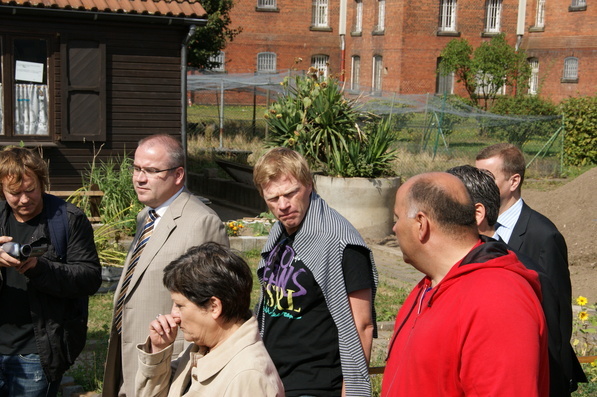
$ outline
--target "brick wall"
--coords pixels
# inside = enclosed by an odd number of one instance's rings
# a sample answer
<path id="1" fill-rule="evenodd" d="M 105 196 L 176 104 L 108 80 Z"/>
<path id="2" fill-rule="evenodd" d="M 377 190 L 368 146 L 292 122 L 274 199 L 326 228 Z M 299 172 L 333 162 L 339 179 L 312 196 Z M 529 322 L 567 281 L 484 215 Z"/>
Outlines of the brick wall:
<path id="1" fill-rule="evenodd" d="M 386 0 L 384 33 L 374 32 L 377 25 L 378 0 L 363 0 L 363 13 L 362 32 L 354 35 L 356 0 L 347 0 L 347 26 L 345 60 L 345 80 L 350 83 L 352 75 L 351 57 L 360 56 L 360 88 L 370 88 L 373 80 L 373 56 L 383 56 L 382 90 L 399 94 L 423 94 L 435 92 L 437 58 L 449 41 L 458 37 L 467 39 L 475 48 L 492 37 L 485 34 L 486 2 L 477 0 L 457 0 L 457 35 L 449 36 L 438 35 L 439 0 Z M 339 75 L 342 63 L 341 39 L 338 32 L 339 14 L 339 0 L 329 0 L 329 27 L 327 31 L 311 29 L 312 1 L 277 0 L 277 9 L 273 13 L 257 9 L 257 0 L 238 0 L 231 14 L 234 27 L 241 26 L 244 30 L 226 49 L 226 72 L 231 73 L 255 73 L 258 52 L 273 52 L 277 54 L 277 70 L 292 68 L 305 71 L 310 65 L 312 55 L 324 54 L 329 56 L 331 73 Z M 594 95 L 597 75 L 597 8 L 590 5 L 583 11 L 568 12 L 571 0 L 547 0 L 546 23 L 544 31 L 533 31 L 537 0 L 528 0 L 522 46 L 530 55 L 539 59 L 540 65 L 541 94 L 558 101 L 572 95 Z M 502 0 L 501 29 L 510 44 L 515 45 L 517 38 L 518 0 Z M 579 83 L 560 83 L 565 56 L 579 57 Z M 455 83 L 455 93 L 465 95 L 463 87 Z M 297 58 L 302 58 L 302 63 L 294 64 Z"/>
<path id="2" fill-rule="evenodd" d="M 569 97 L 586 96 L 594 96 L 597 92 L 596 86 L 597 80 L 597 9 L 591 1 L 584 9 L 570 10 L 572 0 L 549 0 L 546 5 L 544 27 L 539 29 L 536 25 L 536 18 L 537 6 L 536 1 L 529 1 L 527 7 L 525 36 L 522 45 L 530 57 L 536 57 L 539 62 L 539 94 L 558 102 Z M 562 82 L 565 57 L 578 57 L 578 82 Z"/>

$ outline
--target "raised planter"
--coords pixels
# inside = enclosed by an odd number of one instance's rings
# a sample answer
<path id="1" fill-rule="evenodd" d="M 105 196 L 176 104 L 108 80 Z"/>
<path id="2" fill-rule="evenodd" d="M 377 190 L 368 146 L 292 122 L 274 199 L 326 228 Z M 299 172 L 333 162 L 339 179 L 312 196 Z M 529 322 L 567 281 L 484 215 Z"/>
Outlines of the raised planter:
<path id="1" fill-rule="evenodd" d="M 375 239 L 384 238 L 391 234 L 394 223 L 393 212 L 396 192 L 401 183 L 401 177 L 379 178 L 339 178 L 320 175 L 315 175 L 315 184 L 317 192 L 330 206 L 336 210 L 354 225 L 364 238 Z"/>

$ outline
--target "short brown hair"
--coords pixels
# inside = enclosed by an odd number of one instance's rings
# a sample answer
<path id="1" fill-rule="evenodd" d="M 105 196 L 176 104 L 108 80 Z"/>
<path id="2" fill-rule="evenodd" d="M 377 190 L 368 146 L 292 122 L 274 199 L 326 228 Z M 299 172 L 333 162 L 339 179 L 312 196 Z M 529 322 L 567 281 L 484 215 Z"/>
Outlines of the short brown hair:
<path id="1" fill-rule="evenodd" d="M 497 156 L 501 158 L 502 162 L 502 167 L 501 172 L 505 174 L 509 178 L 515 174 L 519 174 L 521 178 L 520 185 L 523 183 L 526 169 L 526 162 L 523 154 L 521 150 L 513 144 L 505 143 L 499 143 L 486 147 L 476 156 L 476 160 L 485 160 Z"/>
<path id="2" fill-rule="evenodd" d="M 26 148 L 10 146 L 0 151 L 0 197 L 5 201 L 4 188 L 4 182 L 8 177 L 11 184 L 22 184 L 23 176 L 28 175 L 36 178 L 43 193 L 49 184 L 48 175 L 48 167 L 46 163 L 37 152 Z"/>
<path id="3" fill-rule="evenodd" d="M 276 147 L 268 151 L 259 159 L 254 167 L 253 176 L 253 181 L 261 196 L 263 196 L 263 186 L 275 179 L 283 175 L 292 175 L 298 182 L 304 186 L 313 186 L 313 179 L 310 169 L 305 159 L 297 152 L 288 148 L 282 147 Z"/>

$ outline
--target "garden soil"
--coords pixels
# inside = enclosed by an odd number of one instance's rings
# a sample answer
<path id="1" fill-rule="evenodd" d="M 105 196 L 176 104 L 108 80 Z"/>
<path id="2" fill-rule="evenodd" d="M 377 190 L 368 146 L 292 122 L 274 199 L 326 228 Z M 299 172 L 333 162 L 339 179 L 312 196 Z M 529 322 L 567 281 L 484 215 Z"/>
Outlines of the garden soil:
<path id="1" fill-rule="evenodd" d="M 564 237 L 568 247 L 569 263 L 572 285 L 572 294 L 574 299 L 580 295 L 587 297 L 590 304 L 597 304 L 597 166 L 554 190 L 546 191 L 539 191 L 523 187 L 523 198 L 529 206 L 548 217 L 558 228 Z"/>

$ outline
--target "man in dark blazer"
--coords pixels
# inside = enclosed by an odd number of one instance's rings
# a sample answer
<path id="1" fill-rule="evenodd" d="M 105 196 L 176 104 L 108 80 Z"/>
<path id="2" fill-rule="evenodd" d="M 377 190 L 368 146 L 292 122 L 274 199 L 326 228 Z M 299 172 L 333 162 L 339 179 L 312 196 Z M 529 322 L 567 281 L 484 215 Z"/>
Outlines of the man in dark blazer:
<path id="1" fill-rule="evenodd" d="M 170 262 L 183 254 L 191 247 L 212 241 L 228 246 L 229 242 L 222 222 L 215 212 L 185 188 L 184 151 L 179 141 L 167 135 L 154 135 L 140 141 L 135 153 L 133 168 L 133 182 L 139 201 L 147 206 L 137 215 L 137 232 L 124 265 L 123 273 L 116 290 L 114 300 L 115 308 L 104 377 L 103 396 L 134 396 L 135 379 L 138 363 L 136 345 L 143 342 L 147 335 L 148 324 L 160 313 L 170 313 L 172 305 L 170 294 L 162 284 L 163 270 Z M 174 359 L 183 349 L 182 333 L 174 346 Z M 148 238 L 144 231 L 150 211 L 152 215 L 152 232 Z M 137 243 L 141 235 L 147 243 L 140 253 L 135 254 Z"/>
<path id="2" fill-rule="evenodd" d="M 496 235 L 514 250 L 530 258 L 533 262 L 541 267 L 554 288 L 562 310 L 560 314 L 562 341 L 569 341 L 572 333 L 571 281 L 568 266 L 567 246 L 563 237 L 556 227 L 548 218 L 529 207 L 521 198 L 521 187 L 524 180 L 526 165 L 523 153 L 516 146 L 506 143 L 502 143 L 486 147 L 476 156 L 476 167 L 488 170 L 493 174 L 500 193 L 500 206 L 499 215 L 496 226 Z M 560 369 L 569 383 L 569 389 L 566 395 L 575 390 L 578 382 L 587 381 L 575 358 L 565 362 L 565 367 Z"/>
<path id="3" fill-rule="evenodd" d="M 575 378 L 575 382 L 587 381 L 570 342 L 570 328 L 568 319 L 570 315 L 570 303 L 560 299 L 550 279 L 546 274 L 543 268 L 526 255 L 513 250 L 526 267 L 538 273 L 542 291 L 542 307 L 544 311 L 548 328 L 548 341 L 550 361 L 550 396 L 554 397 L 570 395 L 570 380 Z M 464 182 L 475 203 L 478 228 L 483 240 L 495 237 L 499 240 L 499 236 L 495 235 L 495 226 L 498 217 L 500 205 L 499 190 L 491 173 L 469 165 L 464 165 L 450 169 L 446 171 L 456 176 Z"/>

